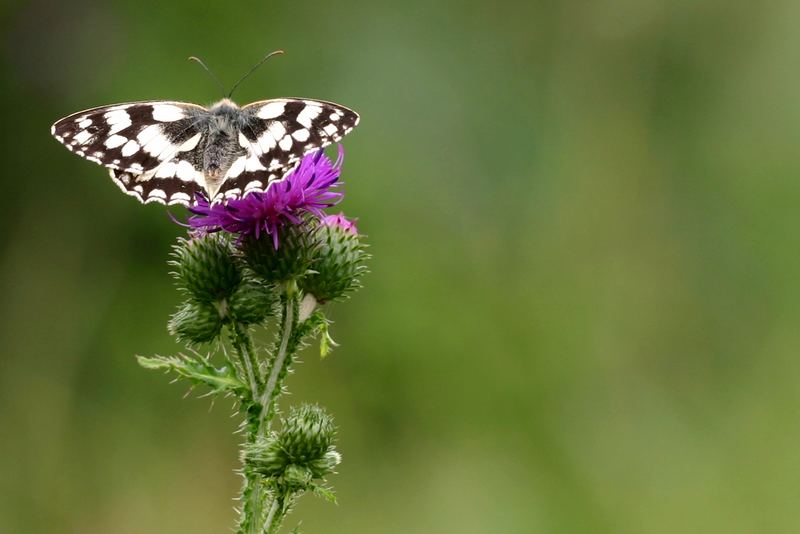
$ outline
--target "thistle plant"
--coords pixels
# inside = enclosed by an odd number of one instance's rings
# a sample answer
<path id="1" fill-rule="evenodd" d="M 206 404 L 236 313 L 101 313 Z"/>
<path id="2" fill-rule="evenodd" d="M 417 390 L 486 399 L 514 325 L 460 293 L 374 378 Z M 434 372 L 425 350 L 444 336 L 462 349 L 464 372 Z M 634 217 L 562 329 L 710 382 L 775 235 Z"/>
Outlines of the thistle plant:
<path id="1" fill-rule="evenodd" d="M 188 220 L 189 235 L 177 241 L 170 264 L 183 300 L 169 320 L 168 331 L 188 349 L 176 356 L 138 357 L 139 363 L 146 368 L 166 370 L 196 386 L 206 386 L 209 395 L 231 396 L 241 417 L 243 486 L 240 498 L 237 534 L 276 534 L 296 500 L 307 491 L 335 502 L 335 496 L 326 479 L 342 460 L 335 446 L 336 430 L 332 417 L 320 406 L 304 404 L 292 408 L 282 417 L 278 402 L 300 350 L 316 337 L 323 357 L 332 347 L 324 304 L 345 299 L 359 287 L 368 255 L 354 222 L 341 214 L 333 215 L 324 212 L 342 200 L 340 177 L 343 153 L 340 147 L 337 161 L 331 161 L 321 150 L 308 156 L 282 181 L 274 184 L 265 192 L 254 192 L 242 198 L 213 204 L 198 195 Z M 258 328 L 276 332 L 271 347 L 256 347 L 252 333 Z"/>

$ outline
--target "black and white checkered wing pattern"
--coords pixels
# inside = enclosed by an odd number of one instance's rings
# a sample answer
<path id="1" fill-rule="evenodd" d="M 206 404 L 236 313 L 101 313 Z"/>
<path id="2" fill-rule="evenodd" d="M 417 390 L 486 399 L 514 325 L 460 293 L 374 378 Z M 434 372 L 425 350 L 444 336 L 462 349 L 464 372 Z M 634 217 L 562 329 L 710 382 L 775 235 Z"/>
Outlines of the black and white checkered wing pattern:
<path id="1" fill-rule="evenodd" d="M 144 202 L 158 202 L 166 204 L 189 203 L 196 191 L 202 191 L 204 184 L 201 161 L 203 153 L 197 148 L 203 146 L 203 138 L 206 133 L 202 126 L 207 109 L 193 104 L 167 101 L 129 103 L 100 107 L 76 113 L 56 122 L 51 129 L 53 136 L 71 151 L 84 158 L 109 168 L 111 176 L 122 190 Z"/>
<path id="2" fill-rule="evenodd" d="M 304 155 L 339 141 L 358 124 L 359 118 L 357 113 L 343 106 L 325 101 L 296 98 L 281 98 L 252 103 L 242 108 L 242 124 L 238 142 L 246 150 L 246 155 L 239 158 L 229 169 L 221 192 L 228 197 L 240 196 L 250 191 L 264 191 L 270 183 L 281 179 L 296 166 Z"/>

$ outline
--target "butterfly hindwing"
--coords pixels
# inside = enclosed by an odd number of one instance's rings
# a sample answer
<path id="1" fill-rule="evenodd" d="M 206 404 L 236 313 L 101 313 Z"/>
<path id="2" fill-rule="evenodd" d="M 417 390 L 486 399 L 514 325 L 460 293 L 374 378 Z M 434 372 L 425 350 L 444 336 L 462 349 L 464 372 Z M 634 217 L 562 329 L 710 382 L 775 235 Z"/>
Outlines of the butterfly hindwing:
<path id="1" fill-rule="evenodd" d="M 157 177 L 152 173 L 136 174 L 110 169 L 110 176 L 123 191 L 144 203 L 156 202 L 164 204 L 177 204 L 190 205 L 197 193 L 203 191 L 203 187 L 196 181 L 189 181 L 178 179 L 174 177 Z"/>
<path id="2" fill-rule="evenodd" d="M 242 107 L 242 124 L 238 143 L 247 151 L 228 171 L 221 193 L 229 197 L 239 196 L 250 191 L 264 191 L 271 183 L 281 179 L 298 164 L 303 156 L 338 141 L 358 124 L 359 115 L 344 106 L 325 101 L 295 98 L 282 98 L 256 102 Z"/>

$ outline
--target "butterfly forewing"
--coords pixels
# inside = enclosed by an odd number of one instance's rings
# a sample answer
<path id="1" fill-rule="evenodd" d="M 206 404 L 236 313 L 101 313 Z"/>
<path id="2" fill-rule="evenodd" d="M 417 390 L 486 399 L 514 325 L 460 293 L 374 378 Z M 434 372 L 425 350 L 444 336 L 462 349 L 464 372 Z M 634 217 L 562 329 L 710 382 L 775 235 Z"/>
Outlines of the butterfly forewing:
<path id="1" fill-rule="evenodd" d="M 181 155 L 192 159 L 192 151 L 201 143 L 204 133 L 197 118 L 208 112 L 203 107 L 187 103 L 168 101 L 149 101 L 99 107 L 76 113 L 58 121 L 52 127 L 53 136 L 71 151 L 89 160 L 110 168 L 112 177 L 123 190 L 144 202 L 157 201 L 165 203 L 188 202 L 193 192 L 203 187 L 203 181 L 199 182 L 194 163 L 179 166 Z"/>
<path id="2" fill-rule="evenodd" d="M 296 98 L 282 98 L 256 102 L 242 107 L 243 115 L 239 143 L 248 152 L 229 169 L 222 190 L 228 196 L 239 196 L 253 190 L 262 191 L 272 182 L 279 180 L 297 165 L 303 156 L 338 141 L 358 124 L 359 116 L 353 111 L 343 106 L 325 101 Z"/>
<path id="3" fill-rule="evenodd" d="M 58 121 L 52 127 L 52 134 L 70 150 L 85 158 L 110 168 L 139 173 L 156 168 L 160 163 L 171 158 L 189 140 L 196 139 L 195 146 L 199 140 L 196 119 L 198 114 L 206 112 L 204 108 L 191 104 L 163 101 L 141 102 L 99 107 L 76 113 Z"/>

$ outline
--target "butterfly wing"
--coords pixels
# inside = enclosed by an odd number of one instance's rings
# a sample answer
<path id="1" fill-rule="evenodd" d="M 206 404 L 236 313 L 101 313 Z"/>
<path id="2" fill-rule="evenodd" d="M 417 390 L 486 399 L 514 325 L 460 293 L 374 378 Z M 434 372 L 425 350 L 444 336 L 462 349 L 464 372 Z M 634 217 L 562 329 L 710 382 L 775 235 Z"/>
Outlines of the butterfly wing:
<path id="1" fill-rule="evenodd" d="M 51 128 L 52 135 L 71 151 L 84 158 L 109 168 L 112 178 L 127 193 L 144 202 L 178 203 L 189 204 L 194 193 L 203 189 L 205 183 L 197 161 L 203 157 L 197 147 L 202 147 L 208 120 L 208 111 L 203 107 L 187 103 L 168 101 L 148 101 L 99 107 L 76 113 L 58 121 Z"/>
<path id="2" fill-rule="evenodd" d="M 282 98 L 256 102 L 243 107 L 239 139 L 239 144 L 247 151 L 228 170 L 220 192 L 229 198 L 241 196 L 251 191 L 263 191 L 273 182 L 281 179 L 298 164 L 303 156 L 338 141 L 358 124 L 359 118 L 357 113 L 343 106 L 325 101 L 296 98 Z"/>

